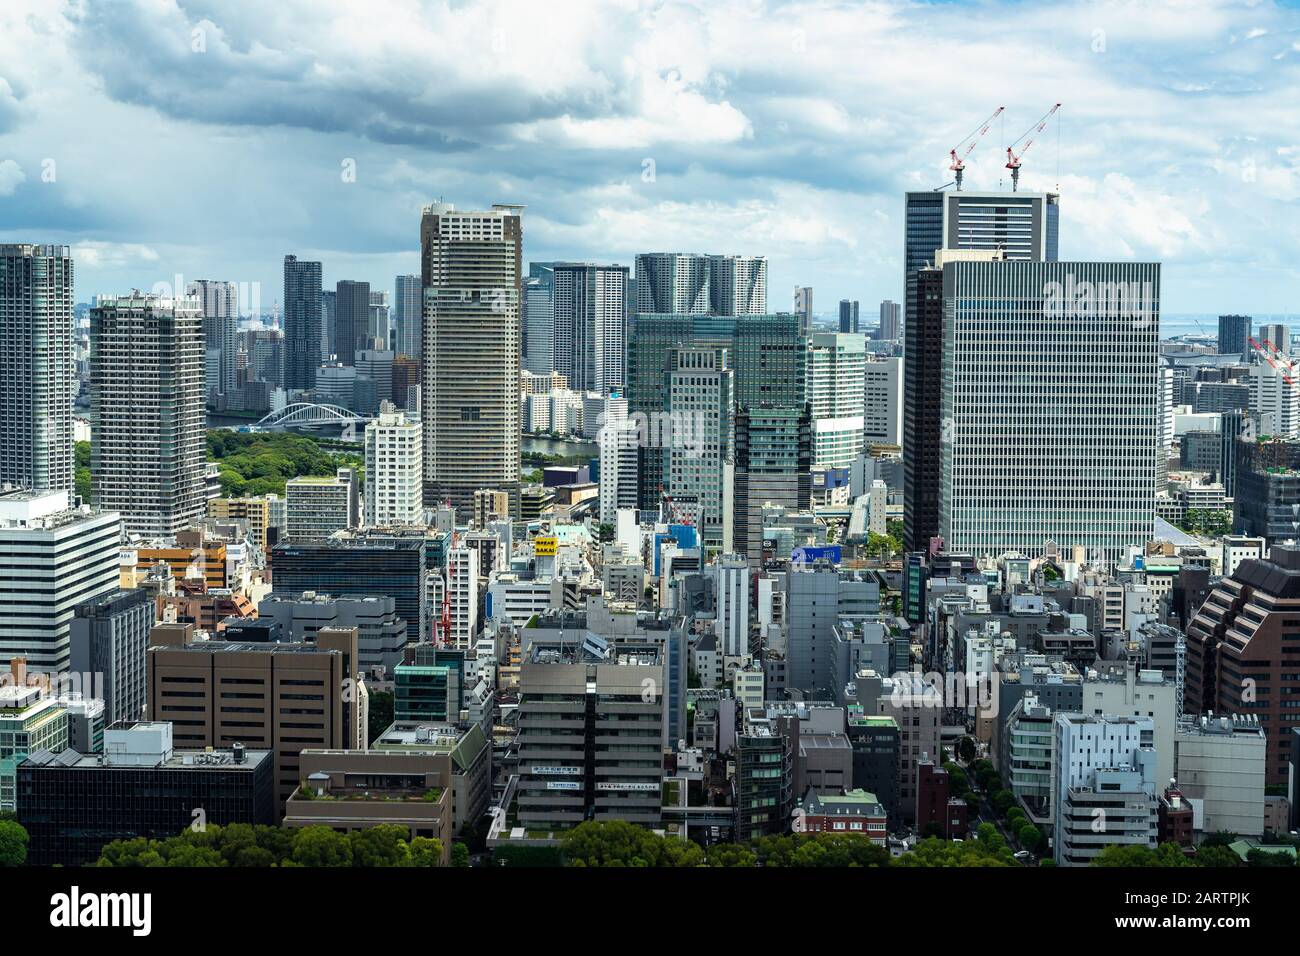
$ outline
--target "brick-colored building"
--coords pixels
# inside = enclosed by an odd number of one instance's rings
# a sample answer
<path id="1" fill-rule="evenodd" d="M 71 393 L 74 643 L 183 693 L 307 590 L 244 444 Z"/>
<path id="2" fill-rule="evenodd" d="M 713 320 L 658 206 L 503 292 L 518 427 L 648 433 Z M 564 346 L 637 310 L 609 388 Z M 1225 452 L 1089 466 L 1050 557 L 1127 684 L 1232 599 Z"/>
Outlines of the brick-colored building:
<path id="1" fill-rule="evenodd" d="M 1300 692 L 1300 545 L 1274 543 L 1268 559 L 1248 559 L 1241 562 L 1234 573 L 1216 584 L 1188 626 L 1184 708 L 1187 713 L 1246 714 L 1257 715 L 1267 737 L 1266 784 L 1282 784 L 1287 781 L 1290 732 L 1300 724 L 1300 709 L 1289 707 Z"/>

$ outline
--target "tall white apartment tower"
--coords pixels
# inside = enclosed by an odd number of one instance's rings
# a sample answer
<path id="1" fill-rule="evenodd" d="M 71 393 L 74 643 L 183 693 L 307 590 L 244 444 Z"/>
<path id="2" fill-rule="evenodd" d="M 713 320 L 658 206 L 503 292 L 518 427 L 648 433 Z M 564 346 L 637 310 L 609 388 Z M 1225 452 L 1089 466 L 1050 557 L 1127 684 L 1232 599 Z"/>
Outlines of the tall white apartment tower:
<path id="1" fill-rule="evenodd" d="M 452 646 L 459 649 L 467 649 L 473 646 L 477 627 L 478 589 L 480 552 L 477 548 L 457 546 L 448 550 L 447 569 L 447 582 L 450 619 L 450 633 L 446 638 Z"/>
<path id="2" fill-rule="evenodd" d="M 1014 551 L 1039 556 L 1050 539 L 1067 555 L 1082 547 L 1089 560 L 1121 561 L 1127 548 L 1149 539 L 1154 510 L 1159 430 L 1158 308 L 1160 268 L 1158 263 L 1061 262 L 958 259 L 944 262 L 942 256 L 944 316 L 942 371 L 939 531 L 951 551 L 982 556 Z"/>
<path id="3" fill-rule="evenodd" d="M 205 479 L 204 342 L 201 305 L 196 297 L 170 298 L 134 291 L 128 295 L 99 297 L 90 312 L 91 332 L 90 376 L 96 424 L 92 444 L 92 471 L 96 506 L 121 513 L 124 533 L 168 539 L 203 515 L 206 508 Z"/>
<path id="4" fill-rule="evenodd" d="M 1280 437 L 1293 438 L 1300 434 L 1300 389 L 1286 370 L 1261 362 L 1250 365 L 1249 373 L 1250 395 L 1250 408 L 1257 421 L 1259 433 Z"/>
<path id="5" fill-rule="evenodd" d="M 626 375 L 628 269 L 624 266 L 558 262 L 553 264 L 553 369 L 567 377 L 570 389 L 580 392 L 592 391 L 606 394 L 623 389 Z"/>
<path id="6" fill-rule="evenodd" d="M 610 397 L 605 400 L 601 423 L 597 438 L 599 450 L 599 505 L 601 522 L 615 525 L 619 509 L 636 509 L 638 501 L 638 441 L 640 433 L 636 421 L 629 417 L 627 400 L 620 397 Z"/>
<path id="7" fill-rule="evenodd" d="M 862 453 L 865 432 L 864 405 L 865 396 L 864 375 L 866 361 L 865 336 L 854 333 L 813 333 L 808 340 L 806 387 L 813 418 L 813 467 L 818 468 L 847 467 Z"/>
<path id="8" fill-rule="evenodd" d="M 0 465 L 0 482 L 40 490 L 74 490 L 73 400 L 75 387 L 73 265 L 68 246 L 19 244 L 0 244 Z"/>
<path id="9" fill-rule="evenodd" d="M 386 402 L 382 404 L 379 416 L 366 426 L 364 437 L 365 457 L 364 514 L 366 526 L 387 527 L 419 524 L 423 516 L 422 495 L 422 429 L 419 423 L 407 419 L 405 414 Z"/>
<path id="10" fill-rule="evenodd" d="M 449 203 L 436 203 L 424 207 L 421 223 L 422 277 L 424 289 L 423 356 L 421 417 L 424 429 L 424 481 L 426 502 L 449 500 L 455 506 L 472 509 L 474 492 L 485 488 L 510 492 L 513 512 L 517 509 L 520 475 L 521 240 L 522 236 L 522 206 L 497 205 L 486 211 L 458 211 Z"/>

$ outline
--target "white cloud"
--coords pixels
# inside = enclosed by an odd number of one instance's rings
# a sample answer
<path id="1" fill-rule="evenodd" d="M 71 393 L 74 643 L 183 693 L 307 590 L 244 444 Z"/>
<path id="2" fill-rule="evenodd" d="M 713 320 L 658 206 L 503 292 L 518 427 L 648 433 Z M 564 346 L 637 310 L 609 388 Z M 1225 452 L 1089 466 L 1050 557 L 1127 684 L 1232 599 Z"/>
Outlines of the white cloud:
<path id="1" fill-rule="evenodd" d="M 21 167 L 13 160 L 7 159 L 0 162 L 0 196 L 8 196 L 14 193 L 18 185 L 26 181 L 26 176 Z"/>

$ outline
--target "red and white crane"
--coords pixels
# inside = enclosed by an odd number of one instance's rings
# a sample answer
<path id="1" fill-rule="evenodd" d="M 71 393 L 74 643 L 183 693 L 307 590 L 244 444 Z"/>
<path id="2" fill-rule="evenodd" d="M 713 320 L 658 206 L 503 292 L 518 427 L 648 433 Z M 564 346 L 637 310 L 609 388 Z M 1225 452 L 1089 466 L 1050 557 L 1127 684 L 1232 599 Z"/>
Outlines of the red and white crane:
<path id="1" fill-rule="evenodd" d="M 1011 170 L 1013 192 L 1017 190 L 1022 157 L 1032 145 L 1038 135 L 1045 127 L 1049 119 L 1058 111 L 1062 104 L 1058 102 L 1032 127 L 1016 141 L 1006 148 L 1007 158 L 1006 168 Z M 1014 152 L 1014 147 L 1028 138 L 1018 154 Z"/>
<path id="2" fill-rule="evenodd" d="M 961 191 L 965 161 L 983 136 L 988 132 L 993 121 L 1004 111 L 1005 107 L 999 106 L 985 121 L 950 150 L 950 164 L 949 169 L 955 173 L 955 185 L 957 190 Z M 967 148 L 958 157 L 958 151 L 964 144 Z"/>

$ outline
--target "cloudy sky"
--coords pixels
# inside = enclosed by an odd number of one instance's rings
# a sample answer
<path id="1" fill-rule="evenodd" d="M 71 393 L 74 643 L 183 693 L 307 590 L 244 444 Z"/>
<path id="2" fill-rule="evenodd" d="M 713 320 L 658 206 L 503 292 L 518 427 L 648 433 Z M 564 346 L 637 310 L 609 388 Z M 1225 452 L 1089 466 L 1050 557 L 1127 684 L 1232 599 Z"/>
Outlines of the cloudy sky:
<path id="1" fill-rule="evenodd" d="M 1061 258 L 1155 259 L 1163 262 L 1165 312 L 1297 312 L 1300 188 L 1300 9 L 1268 2 L 1026 3 L 501 0 L 274 0 L 4 0 L 0 5 L 0 240 L 71 243 L 77 258 L 79 298 L 198 276 L 261 283 L 263 306 L 279 299 L 283 254 L 324 260 L 325 282 L 363 278 L 390 290 L 394 274 L 417 272 L 420 204 L 439 197 L 468 209 L 499 202 L 525 203 L 525 258 L 630 262 L 637 251 L 671 250 L 763 254 L 770 258 L 770 307 L 787 308 L 795 284 L 813 285 L 819 312 L 846 296 L 874 303 L 901 295 L 902 192 L 949 182 L 948 150 L 1000 104 L 1007 109 L 967 162 L 967 187 L 996 187 L 1005 174 L 1002 152 L 1058 100 L 1063 109 L 1025 156 L 1021 188 L 1062 193 Z"/>

